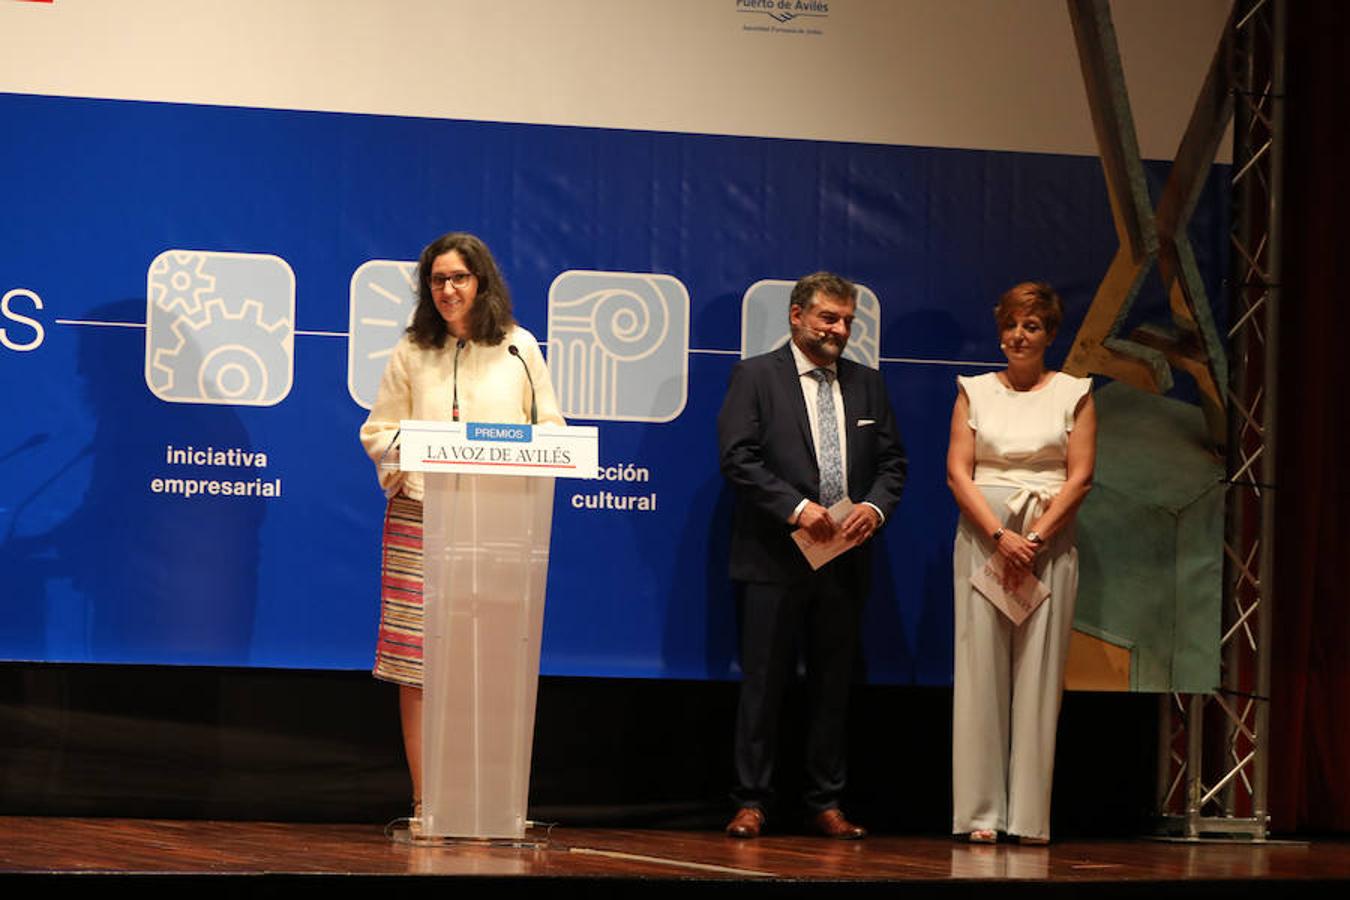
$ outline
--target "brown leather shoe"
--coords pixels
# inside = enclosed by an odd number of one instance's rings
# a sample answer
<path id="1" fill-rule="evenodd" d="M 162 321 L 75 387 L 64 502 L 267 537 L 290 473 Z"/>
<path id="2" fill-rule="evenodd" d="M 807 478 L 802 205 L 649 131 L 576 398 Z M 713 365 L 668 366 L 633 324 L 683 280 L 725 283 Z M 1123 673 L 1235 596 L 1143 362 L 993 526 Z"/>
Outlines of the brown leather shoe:
<path id="1" fill-rule="evenodd" d="M 815 830 L 826 837 L 844 840 L 855 840 L 864 838 L 867 834 L 866 829 L 848 821 L 838 808 L 823 810 L 815 816 L 812 823 Z"/>
<path id="2" fill-rule="evenodd" d="M 729 837 L 744 839 L 751 839 L 759 837 L 764 821 L 764 813 L 757 807 L 741 807 L 726 828 L 726 833 Z"/>

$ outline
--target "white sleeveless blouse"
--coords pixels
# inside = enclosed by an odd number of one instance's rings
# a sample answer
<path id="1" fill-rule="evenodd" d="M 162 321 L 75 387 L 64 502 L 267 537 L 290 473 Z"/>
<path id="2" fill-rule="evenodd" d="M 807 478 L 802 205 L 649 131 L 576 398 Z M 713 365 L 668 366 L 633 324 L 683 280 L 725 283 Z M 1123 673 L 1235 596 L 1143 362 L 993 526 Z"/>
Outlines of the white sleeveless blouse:
<path id="1" fill-rule="evenodd" d="M 1091 380 L 1055 372 L 1048 383 L 1038 390 L 1021 392 L 1007 388 L 993 372 L 977 376 L 959 376 L 956 381 L 969 400 L 969 424 L 976 434 L 974 482 L 980 486 L 1012 487 L 1019 490 L 1007 501 L 1009 509 L 1017 513 L 1031 500 L 1034 507 L 1044 507 L 1065 482 L 1068 439 L 1078 404 L 1091 388 Z"/>

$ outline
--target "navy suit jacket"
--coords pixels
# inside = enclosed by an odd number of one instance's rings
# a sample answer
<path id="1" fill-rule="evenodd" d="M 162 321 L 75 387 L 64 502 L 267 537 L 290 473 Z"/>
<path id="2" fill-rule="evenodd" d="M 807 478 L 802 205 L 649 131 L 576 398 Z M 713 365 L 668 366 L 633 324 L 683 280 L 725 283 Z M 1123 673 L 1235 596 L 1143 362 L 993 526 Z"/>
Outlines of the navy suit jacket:
<path id="1" fill-rule="evenodd" d="M 738 493 L 730 554 L 731 577 L 740 581 L 786 582 L 805 577 L 811 570 L 790 535 L 789 517 L 803 498 L 819 500 L 819 473 L 805 402 L 790 345 L 740 362 L 734 369 L 718 421 L 721 469 Z M 883 380 L 878 371 L 841 358 L 837 365 L 845 417 L 849 498 L 875 504 L 889 520 L 904 485 L 907 463 Z M 821 571 L 835 570 L 842 577 L 862 576 L 871 540 L 827 564 Z"/>

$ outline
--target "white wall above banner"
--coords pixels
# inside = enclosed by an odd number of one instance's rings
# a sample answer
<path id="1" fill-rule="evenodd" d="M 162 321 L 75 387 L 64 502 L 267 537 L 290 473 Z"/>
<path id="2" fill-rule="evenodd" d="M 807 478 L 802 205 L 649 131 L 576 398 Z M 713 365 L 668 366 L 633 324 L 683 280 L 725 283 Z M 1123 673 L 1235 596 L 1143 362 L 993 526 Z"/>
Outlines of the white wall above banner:
<path id="1" fill-rule="evenodd" d="M 1096 155 L 1066 4 L 1061 0 L 595 0 L 563 3 L 534 0 L 244 0 L 192 3 L 177 0 L 57 0 L 53 3 L 0 3 L 0 91 L 101 98 L 887 144 Z M 1225 0 L 1132 0 L 1112 5 L 1144 157 L 1169 160 L 1174 155 L 1228 11 Z"/>

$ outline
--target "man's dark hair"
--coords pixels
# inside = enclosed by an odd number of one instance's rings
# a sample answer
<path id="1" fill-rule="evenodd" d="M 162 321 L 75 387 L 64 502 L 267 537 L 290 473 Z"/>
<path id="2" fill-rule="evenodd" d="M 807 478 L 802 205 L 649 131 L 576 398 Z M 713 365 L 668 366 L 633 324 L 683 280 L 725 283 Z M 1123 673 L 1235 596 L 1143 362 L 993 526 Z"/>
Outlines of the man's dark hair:
<path id="1" fill-rule="evenodd" d="M 827 296 L 856 301 L 856 287 L 851 281 L 833 273 L 822 271 L 802 277 L 794 286 L 790 296 L 790 307 L 798 307 L 805 311 L 809 309 L 814 298 L 818 292 Z"/>

